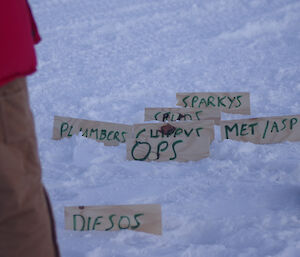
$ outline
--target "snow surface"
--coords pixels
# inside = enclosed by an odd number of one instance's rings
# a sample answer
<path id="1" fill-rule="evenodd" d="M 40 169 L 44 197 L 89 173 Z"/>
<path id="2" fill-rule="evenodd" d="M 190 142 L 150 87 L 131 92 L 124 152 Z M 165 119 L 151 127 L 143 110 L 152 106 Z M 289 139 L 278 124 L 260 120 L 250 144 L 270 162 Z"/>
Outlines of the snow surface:
<path id="1" fill-rule="evenodd" d="M 106 147 L 94 141 L 79 137 L 57 141 L 51 140 L 54 115 L 130 124 L 143 122 L 144 107 L 176 107 L 176 92 L 203 91 L 247 91 L 251 93 L 252 117 L 292 114 L 300 114 L 300 0 L 84 0 L 30 0 L 43 40 L 37 47 L 39 62 L 39 71 L 29 79 L 31 102 L 35 118 L 43 171 L 43 180 L 50 194 L 57 224 L 58 239 L 63 257 L 178 257 L 267 257 L 300 257 L 300 143 L 284 143 L 273 145 L 259 145 L 230 141 L 221 142 L 219 130 L 216 126 L 216 139 L 212 144 L 210 157 L 201 161 L 184 163 L 171 162 L 159 163 L 150 163 L 126 161 L 126 146 Z M 163 236 L 157 236 L 129 231 L 113 232 L 76 232 L 64 230 L 64 206 L 83 205 L 146 204 L 144 203 L 160 203 L 163 210 Z M 222 114 L 223 119 L 242 118 L 250 116 Z"/>

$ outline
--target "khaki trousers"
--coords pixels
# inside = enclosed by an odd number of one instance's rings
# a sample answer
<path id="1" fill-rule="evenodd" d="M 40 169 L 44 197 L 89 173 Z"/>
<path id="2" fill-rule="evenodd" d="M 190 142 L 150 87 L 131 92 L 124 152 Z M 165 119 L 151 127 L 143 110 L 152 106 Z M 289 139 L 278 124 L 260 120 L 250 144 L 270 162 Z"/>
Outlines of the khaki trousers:
<path id="1" fill-rule="evenodd" d="M 41 168 L 38 154 L 37 145 L 32 114 L 30 109 L 26 82 L 26 78 L 19 78 L 0 88 L 0 257 L 59 257 L 59 253 L 56 241 L 53 218 L 48 197 L 41 181 Z"/>

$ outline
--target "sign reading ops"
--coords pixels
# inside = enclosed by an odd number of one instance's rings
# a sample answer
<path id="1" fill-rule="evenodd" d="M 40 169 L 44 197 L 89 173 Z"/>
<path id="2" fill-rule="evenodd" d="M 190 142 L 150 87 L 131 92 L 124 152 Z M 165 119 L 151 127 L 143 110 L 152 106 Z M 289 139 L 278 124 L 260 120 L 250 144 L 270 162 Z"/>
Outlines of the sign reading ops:
<path id="1" fill-rule="evenodd" d="M 132 126 L 127 125 L 123 124 L 104 122 L 95 121 L 65 117 L 55 116 L 54 118 L 53 135 L 52 139 L 59 140 L 66 137 L 71 137 L 81 132 L 82 136 L 96 140 L 103 143 L 108 146 L 119 145 L 119 143 L 126 143 L 127 139 L 131 136 Z"/>
<path id="2" fill-rule="evenodd" d="M 157 120 L 162 122 L 169 121 L 173 122 L 174 121 L 188 121 L 213 120 L 216 124 L 220 124 L 221 115 L 220 111 L 216 110 L 211 110 L 195 108 L 145 108 L 145 115 L 144 120 L 147 121 Z"/>
<path id="3" fill-rule="evenodd" d="M 158 235 L 162 235 L 162 224 L 161 205 L 155 204 L 144 204 L 142 205 L 131 205 L 109 206 L 87 206 L 65 207 L 65 229 L 77 231 L 90 231 L 92 230 L 107 231 L 130 230 L 144 232 Z"/>
<path id="4" fill-rule="evenodd" d="M 284 116 L 268 117 L 248 119 L 235 120 L 221 121 L 221 131 L 222 139 L 233 139 L 231 140 L 250 142 L 258 144 L 268 144 L 277 143 L 285 141 L 300 141 L 300 115 L 295 115 L 293 116 Z"/>
<path id="5" fill-rule="evenodd" d="M 135 139 L 132 139 L 127 142 L 127 160 L 150 161 L 168 161 L 173 160 L 182 162 L 185 161 L 196 161 L 208 157 L 210 144 L 214 139 L 214 122 L 210 120 L 197 122 L 177 122 L 159 123 L 137 124 L 133 126 Z"/>
<path id="6" fill-rule="evenodd" d="M 224 92 L 215 92 L 209 93 L 176 93 L 177 103 L 178 106 L 194 108 L 219 110 L 226 113 L 241 114 L 250 115 L 251 111 L 250 110 L 250 94 L 246 92 L 235 92 L 230 93 Z"/>

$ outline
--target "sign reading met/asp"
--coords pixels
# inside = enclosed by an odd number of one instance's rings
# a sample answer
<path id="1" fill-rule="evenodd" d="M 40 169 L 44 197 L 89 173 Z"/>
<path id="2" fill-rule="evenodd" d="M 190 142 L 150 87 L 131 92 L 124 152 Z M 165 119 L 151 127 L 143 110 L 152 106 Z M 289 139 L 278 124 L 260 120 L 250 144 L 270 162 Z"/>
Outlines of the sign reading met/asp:
<path id="1" fill-rule="evenodd" d="M 235 120 L 231 120 L 221 121 L 221 131 L 222 139 L 230 139 L 238 141 L 250 142 L 258 144 L 270 144 L 277 143 L 285 141 L 300 141 L 300 115 L 294 115 L 290 116 L 284 116 L 268 117 L 248 119 Z"/>
<path id="2" fill-rule="evenodd" d="M 217 110 L 227 113 L 240 114 L 250 115 L 251 111 L 250 110 L 250 94 L 247 92 L 205 92 L 201 93 L 176 93 L 177 103 L 178 106 L 194 108 L 206 109 Z"/>

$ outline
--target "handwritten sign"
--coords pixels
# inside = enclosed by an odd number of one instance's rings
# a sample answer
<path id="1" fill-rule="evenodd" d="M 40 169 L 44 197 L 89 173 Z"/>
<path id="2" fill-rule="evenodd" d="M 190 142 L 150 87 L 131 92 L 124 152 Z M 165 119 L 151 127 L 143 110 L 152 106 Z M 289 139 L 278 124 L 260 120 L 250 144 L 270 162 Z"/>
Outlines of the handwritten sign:
<path id="1" fill-rule="evenodd" d="M 285 116 L 269 117 L 237 120 L 221 121 L 221 131 L 222 139 L 230 139 L 238 141 L 245 141 L 254 143 L 259 144 L 268 144 L 277 143 L 285 141 L 300 141 L 300 115 L 295 115 L 293 116 Z"/>
<path id="2" fill-rule="evenodd" d="M 123 124 L 104 122 L 95 121 L 66 117 L 54 116 L 53 137 L 54 140 L 59 140 L 66 137 L 71 137 L 80 133 L 81 131 L 82 136 L 96 140 L 103 143 L 108 146 L 117 145 L 120 143 L 126 143 L 127 139 L 131 136 L 132 126 L 127 125 Z"/>
<path id="3" fill-rule="evenodd" d="M 168 161 L 173 160 L 182 162 L 187 161 L 196 161 L 208 157 L 210 144 L 214 139 L 214 122 L 210 120 L 197 122 L 179 122 L 136 124 L 133 127 L 135 139 L 132 139 L 127 142 L 127 160 L 150 161 Z"/>
<path id="4" fill-rule="evenodd" d="M 90 230 L 107 231 L 130 230 L 144 232 L 158 235 L 162 235 L 162 229 L 161 206 L 157 204 L 147 204 L 143 205 L 131 205 L 109 206 L 89 206 L 69 207 L 65 207 L 65 229 L 77 231 L 92 231 Z"/>
<path id="5" fill-rule="evenodd" d="M 206 120 L 212 120 L 216 123 L 214 124 L 220 124 L 221 114 L 219 110 L 208 110 L 206 109 L 202 110 L 198 108 L 145 108 L 145 116 L 144 120 L 146 121 L 150 121 L 155 120 L 164 122 L 167 121 L 189 121 L 189 120 L 193 121 Z"/>
<path id="6" fill-rule="evenodd" d="M 176 93 L 177 101 L 177 105 L 179 106 L 195 108 L 206 109 L 210 109 L 219 110 L 226 113 L 241 114 L 250 115 L 250 94 L 245 92 L 228 93 L 222 92 L 214 92 L 210 93 Z"/>

